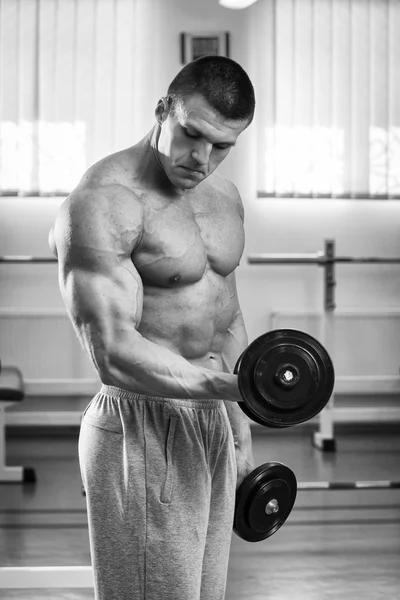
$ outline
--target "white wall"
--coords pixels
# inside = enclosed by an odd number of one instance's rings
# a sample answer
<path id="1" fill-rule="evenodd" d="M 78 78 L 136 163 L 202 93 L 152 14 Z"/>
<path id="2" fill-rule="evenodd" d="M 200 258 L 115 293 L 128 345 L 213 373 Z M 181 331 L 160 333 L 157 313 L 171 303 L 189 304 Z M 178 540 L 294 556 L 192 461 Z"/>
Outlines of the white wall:
<path id="1" fill-rule="evenodd" d="M 246 254 L 269 253 L 313 253 L 324 249 L 324 239 L 336 239 L 336 254 L 350 256 L 400 256 L 400 202 L 349 200 L 276 200 L 252 198 L 247 204 L 247 237 Z M 256 314 L 264 313 L 266 319 L 271 310 L 284 309 L 323 309 L 323 272 L 321 268 L 312 266 L 250 266 L 245 263 L 238 274 L 244 288 L 252 282 L 257 286 L 258 294 L 251 294 L 252 303 L 257 302 Z M 335 291 L 338 308 L 355 307 L 365 309 L 371 308 L 400 307 L 400 265 L 336 265 L 337 286 Z M 257 325 L 251 318 L 254 307 L 248 313 L 252 335 L 256 334 Z"/>
<path id="2" fill-rule="evenodd" d="M 221 169 L 224 174 L 231 177 L 240 189 L 246 209 L 246 249 L 237 276 L 242 308 L 251 340 L 271 327 L 271 312 L 278 310 L 321 310 L 323 300 L 322 269 L 312 266 L 303 267 L 249 266 L 246 260 L 247 254 L 262 252 L 315 252 L 323 249 L 324 238 L 336 239 L 337 254 L 383 256 L 400 256 L 400 203 L 379 201 L 257 199 L 254 174 L 255 130 L 254 126 L 244 133 L 236 148 Z M 93 377 L 94 372 L 88 360 L 84 357 L 69 325 L 61 316 L 52 318 L 0 318 L 0 356 L 4 364 L 10 362 L 20 366 L 37 395 L 43 387 L 41 381 L 48 379 L 85 379 Z M 232 56 L 251 72 L 251 60 L 255 58 L 250 49 L 250 36 L 247 11 L 229 11 L 218 6 L 216 1 L 171 0 L 163 16 L 165 26 L 162 39 L 154 40 L 160 47 L 160 58 L 164 63 L 165 81 L 160 81 L 160 95 L 179 68 L 179 31 L 230 30 L 232 35 Z M 47 237 L 61 198 L 0 198 L 0 255 L 10 254 L 49 255 Z M 383 308 L 400 306 L 400 266 L 353 266 L 337 266 L 337 307 Z M 56 265 L 0 265 L 0 311 L 8 308 L 49 309 L 64 309 L 58 290 Z M 379 357 L 379 369 L 383 369 L 382 354 L 388 356 L 389 374 L 395 375 L 396 360 L 400 363 L 399 335 L 390 339 L 386 348 L 379 332 L 371 340 L 371 328 L 363 336 L 363 328 L 352 330 L 350 324 L 348 336 L 353 350 L 357 344 Z M 400 333 L 399 320 L 393 319 L 390 324 Z M 352 350 L 346 369 L 351 372 Z M 337 347 L 334 352 L 341 353 L 344 348 Z M 349 341 L 340 338 L 346 347 Z M 370 363 L 365 368 L 370 371 Z"/>

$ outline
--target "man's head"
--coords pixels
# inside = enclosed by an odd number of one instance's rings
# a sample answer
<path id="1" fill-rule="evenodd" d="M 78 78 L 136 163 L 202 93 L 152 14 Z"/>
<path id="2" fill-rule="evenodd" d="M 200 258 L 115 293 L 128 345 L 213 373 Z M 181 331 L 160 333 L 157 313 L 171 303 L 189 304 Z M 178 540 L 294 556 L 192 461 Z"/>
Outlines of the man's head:
<path id="1" fill-rule="evenodd" d="M 236 142 L 237 137 L 252 121 L 255 107 L 254 90 L 249 78 L 241 66 L 228 58 L 215 56 L 206 56 L 189 63 L 178 74 L 168 88 L 167 97 L 161 99 L 157 105 L 156 116 L 161 128 L 158 144 L 160 159 L 167 176 L 176 188 L 191 189 L 212 173 L 227 155 Z"/>

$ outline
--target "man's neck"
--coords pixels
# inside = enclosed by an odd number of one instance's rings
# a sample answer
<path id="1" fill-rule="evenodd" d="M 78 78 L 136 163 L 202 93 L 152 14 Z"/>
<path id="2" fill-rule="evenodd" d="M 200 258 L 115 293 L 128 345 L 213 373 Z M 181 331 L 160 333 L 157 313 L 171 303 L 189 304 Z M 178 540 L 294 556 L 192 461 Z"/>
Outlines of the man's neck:
<path id="1" fill-rule="evenodd" d="M 157 122 L 150 133 L 150 145 L 155 162 L 158 166 L 161 171 L 166 175 L 159 155 L 158 146 L 158 140 L 160 135 L 161 129 Z"/>
<path id="2" fill-rule="evenodd" d="M 156 123 L 152 131 L 150 131 L 149 138 L 150 147 L 152 159 L 154 162 L 154 171 L 157 177 L 157 181 L 167 194 L 180 197 L 193 195 L 193 190 L 179 188 L 173 185 L 166 175 L 162 162 L 158 148 L 158 142 L 161 131 L 160 124 Z"/>

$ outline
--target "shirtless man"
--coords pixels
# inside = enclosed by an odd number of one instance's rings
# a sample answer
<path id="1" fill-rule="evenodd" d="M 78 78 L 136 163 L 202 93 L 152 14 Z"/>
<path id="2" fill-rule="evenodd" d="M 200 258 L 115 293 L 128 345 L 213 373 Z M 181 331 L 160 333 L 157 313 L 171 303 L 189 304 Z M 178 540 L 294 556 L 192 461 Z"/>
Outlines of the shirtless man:
<path id="1" fill-rule="evenodd" d="M 90 545 L 97 600 L 220 600 L 224 599 L 236 487 L 254 467 L 249 422 L 236 403 L 241 399 L 233 368 L 248 342 L 236 290 L 235 273 L 244 249 L 243 206 L 236 186 L 214 172 L 254 117 L 254 92 L 248 76 L 236 62 L 222 57 L 204 57 L 185 66 L 156 105 L 156 125 L 140 143 L 103 159 L 91 167 L 61 207 L 50 235 L 50 246 L 58 258 L 60 290 L 77 335 L 93 362 L 103 386 L 83 413 L 79 442 L 79 459 L 87 500 Z"/>

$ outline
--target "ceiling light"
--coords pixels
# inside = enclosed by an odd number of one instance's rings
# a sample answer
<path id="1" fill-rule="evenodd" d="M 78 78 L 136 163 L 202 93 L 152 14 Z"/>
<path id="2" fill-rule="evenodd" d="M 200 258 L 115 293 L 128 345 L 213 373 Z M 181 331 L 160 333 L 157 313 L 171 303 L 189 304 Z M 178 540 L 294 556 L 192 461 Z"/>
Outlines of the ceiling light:
<path id="1" fill-rule="evenodd" d="M 219 0 L 219 4 L 224 7 L 226 8 L 235 9 L 243 9 L 248 7 L 256 2 L 258 0 Z"/>

